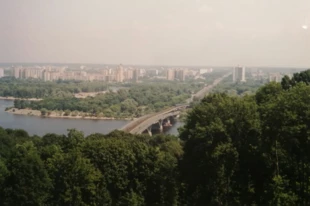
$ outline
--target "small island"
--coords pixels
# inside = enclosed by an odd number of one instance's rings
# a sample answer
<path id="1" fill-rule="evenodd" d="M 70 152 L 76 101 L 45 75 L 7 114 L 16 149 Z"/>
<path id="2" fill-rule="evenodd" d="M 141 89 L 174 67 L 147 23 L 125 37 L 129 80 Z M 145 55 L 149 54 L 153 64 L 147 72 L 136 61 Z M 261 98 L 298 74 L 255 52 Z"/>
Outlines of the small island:
<path id="1" fill-rule="evenodd" d="M 98 116 L 93 116 L 93 115 L 89 113 L 85 113 L 76 111 L 73 112 L 69 111 L 49 111 L 45 109 L 39 110 L 34 110 L 29 108 L 21 109 L 16 108 L 12 107 L 13 108 L 7 108 L 6 111 L 7 112 L 18 115 L 23 115 L 34 116 L 51 118 L 55 118 L 74 119 L 83 119 L 102 120 L 114 120 L 119 118 L 110 117 Z M 133 120 L 136 118 L 131 118 L 127 117 L 129 118 L 121 118 L 124 120 Z"/>
<path id="2" fill-rule="evenodd" d="M 26 99 L 16 98 L 14 101 L 14 106 L 6 109 L 6 111 L 14 114 L 36 116 L 54 118 L 81 119 L 98 119 L 109 120 L 113 119 L 132 120 L 147 114 L 154 113 L 173 106 L 177 104 L 184 103 L 191 98 L 192 93 L 200 90 L 205 85 L 198 83 L 189 84 L 179 83 L 164 83 L 162 84 L 145 84 L 135 85 L 128 88 L 123 88 L 116 91 L 109 90 L 105 92 L 101 92 L 95 95 L 82 98 L 77 98 L 74 94 L 60 95 L 53 95 L 44 98 L 40 101 L 33 101 L 30 99 Z"/>

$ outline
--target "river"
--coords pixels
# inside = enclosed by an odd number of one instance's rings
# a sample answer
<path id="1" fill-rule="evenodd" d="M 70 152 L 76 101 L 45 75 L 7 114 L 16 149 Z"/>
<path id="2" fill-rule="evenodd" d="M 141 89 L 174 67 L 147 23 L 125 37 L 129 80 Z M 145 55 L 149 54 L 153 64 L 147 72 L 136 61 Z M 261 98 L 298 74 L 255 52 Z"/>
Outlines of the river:
<path id="1" fill-rule="evenodd" d="M 83 132 L 87 135 L 94 133 L 101 133 L 106 134 L 116 129 L 120 129 L 130 121 L 124 120 L 95 120 L 73 119 L 47 118 L 34 116 L 15 115 L 10 113 L 5 112 L 5 108 L 8 107 L 13 106 L 13 101 L 9 100 L 0 100 L 0 126 L 4 128 L 21 129 L 25 130 L 31 135 L 37 135 L 42 136 L 47 133 L 67 134 L 67 129 L 71 129 L 75 128 Z M 172 134 L 177 135 L 177 128 L 183 124 L 180 122 L 176 122 L 170 129 L 165 132 L 168 134 Z"/>

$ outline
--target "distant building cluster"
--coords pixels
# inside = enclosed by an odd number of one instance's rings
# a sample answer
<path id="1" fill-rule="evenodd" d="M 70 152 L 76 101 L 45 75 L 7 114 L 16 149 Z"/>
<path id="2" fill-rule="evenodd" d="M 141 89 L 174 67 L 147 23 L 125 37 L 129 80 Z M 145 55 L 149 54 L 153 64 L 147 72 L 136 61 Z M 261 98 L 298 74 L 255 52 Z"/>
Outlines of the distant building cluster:
<path id="1" fill-rule="evenodd" d="M 184 81 L 188 79 L 200 80 L 204 80 L 209 73 L 213 72 L 213 68 L 185 67 L 187 68 L 173 67 L 168 67 L 168 68 L 152 66 L 135 66 L 135 68 L 130 66 L 116 65 L 103 66 L 97 65 L 93 65 L 85 66 L 81 65 L 59 66 L 41 65 L 39 66 L 13 66 L 7 69 L 11 70 L 11 75 L 18 79 L 41 79 L 45 81 L 70 80 L 85 81 L 94 81 L 117 82 L 137 82 L 149 79 L 158 79 L 172 81 Z"/>
<path id="2" fill-rule="evenodd" d="M 203 68 L 199 70 L 199 71 L 201 75 L 204 74 L 213 72 L 213 68 Z"/>
<path id="3" fill-rule="evenodd" d="M 203 79 L 205 78 L 201 75 L 208 73 L 210 73 L 214 70 L 212 68 L 206 69 L 199 69 L 198 71 L 195 69 L 174 68 L 173 68 L 168 68 L 166 72 L 166 79 L 172 81 L 174 80 L 185 81 L 186 77 L 192 77 L 195 79 Z"/>
<path id="4" fill-rule="evenodd" d="M 258 70 L 256 72 L 252 72 L 252 77 L 256 80 L 261 80 L 259 81 L 267 80 L 267 82 L 281 82 L 281 81 L 284 76 L 285 75 L 289 76 L 291 79 L 292 75 L 291 73 L 286 71 L 287 72 L 264 72 L 260 69 L 256 69 Z"/>
<path id="5" fill-rule="evenodd" d="M 126 65 L 127 66 L 119 65 L 78 65 L 74 64 L 66 65 L 42 65 L 36 66 L 13 66 L 4 68 L 0 68 L 0 78 L 4 76 L 4 71 L 6 71 L 6 75 L 11 75 L 18 79 L 40 79 L 46 81 L 68 80 L 85 81 L 123 82 L 138 82 L 156 79 L 172 81 L 177 81 L 196 80 L 194 81 L 202 82 L 208 78 L 209 74 L 213 72 L 213 68 L 197 67 L 174 67 L 152 66 L 142 66 L 138 65 L 134 66 Z M 243 83 L 247 81 L 274 82 L 280 82 L 284 75 L 288 75 L 291 79 L 293 73 L 299 72 L 297 69 L 291 68 L 266 68 L 255 68 L 238 66 L 233 68 L 232 69 L 232 81 L 235 83 Z M 221 69 L 227 70 L 230 68 L 217 68 L 214 70 Z"/>
<path id="6" fill-rule="evenodd" d="M 268 78 L 269 82 L 280 82 L 283 76 L 279 73 L 269 73 L 269 74 Z"/>
<path id="7" fill-rule="evenodd" d="M 268 73 L 264 72 L 260 69 L 256 69 L 258 70 L 255 72 L 251 72 L 252 76 L 253 79 L 263 81 L 263 80 L 267 80 L 269 82 L 280 82 L 283 76 L 283 75 L 278 72 L 270 73 L 269 71 Z M 246 82 L 245 67 L 238 67 L 240 66 L 233 68 L 233 82 Z M 248 70 L 253 70 L 251 69 L 250 69 Z"/>
<path id="8" fill-rule="evenodd" d="M 41 79 L 45 81 L 66 80 L 92 81 L 99 80 L 99 81 L 116 82 L 123 82 L 129 80 L 138 81 L 140 74 L 140 70 L 131 68 L 124 68 L 120 64 L 116 69 L 108 68 L 102 69 L 99 71 L 84 71 L 82 66 L 79 71 L 69 70 L 65 67 L 51 67 L 47 66 L 41 67 L 16 67 L 13 69 L 15 78 L 22 79 L 34 78 L 35 79 Z"/>
<path id="9" fill-rule="evenodd" d="M 173 69 L 171 68 L 167 70 L 167 80 L 173 81 L 174 80 L 184 81 L 186 76 L 186 70 L 184 69 Z"/>
<path id="10" fill-rule="evenodd" d="M 0 68 L 0 78 L 4 77 L 4 69 Z"/>

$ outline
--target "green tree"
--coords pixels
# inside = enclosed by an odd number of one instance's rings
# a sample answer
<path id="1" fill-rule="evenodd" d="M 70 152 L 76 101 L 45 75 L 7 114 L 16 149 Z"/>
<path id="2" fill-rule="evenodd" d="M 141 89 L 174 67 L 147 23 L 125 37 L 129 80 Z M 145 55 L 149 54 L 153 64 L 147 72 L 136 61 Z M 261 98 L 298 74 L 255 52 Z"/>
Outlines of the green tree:
<path id="1" fill-rule="evenodd" d="M 292 85 L 290 78 L 286 75 L 282 78 L 281 84 L 283 89 L 289 89 Z"/>
<path id="2" fill-rule="evenodd" d="M 0 196 L 1 200 L 4 200 L 5 198 L 4 194 L 5 190 L 6 186 L 5 188 L 5 183 L 6 179 L 9 175 L 9 171 L 6 166 L 5 162 L 0 158 Z M 2 204 L 1 202 L 0 204 Z"/>
<path id="3" fill-rule="evenodd" d="M 40 110 L 42 116 L 43 116 L 47 115 L 48 111 L 47 109 L 43 108 Z"/>
<path id="4" fill-rule="evenodd" d="M 38 153 L 36 148 L 32 142 L 26 142 L 20 145 L 16 145 L 11 157 L 8 160 L 7 167 L 10 172 L 10 174 L 7 178 L 4 184 L 6 188 L 4 190 L 4 194 L 5 198 L 1 201 L 7 205 L 43 205 L 47 199 L 49 195 L 49 191 L 51 187 L 51 183 L 43 164 Z"/>
<path id="5" fill-rule="evenodd" d="M 53 205 L 95 205 L 100 203 L 96 201 L 98 196 L 102 195 L 97 189 L 101 176 L 100 172 L 92 165 L 88 159 L 82 157 L 81 153 L 78 151 L 71 151 L 68 153 L 62 153 L 59 149 L 52 157 L 47 159 L 48 170 L 51 178 L 53 181 L 53 189 L 51 192 L 51 196 L 49 200 Z"/>
<path id="6" fill-rule="evenodd" d="M 265 138 L 265 145 L 269 145 L 266 151 L 271 161 L 270 169 L 274 172 L 273 177 L 275 183 L 279 185 L 280 191 L 284 194 L 277 194 L 277 203 L 282 202 L 284 197 L 290 200 L 295 200 L 297 205 L 306 205 L 310 203 L 310 194 L 308 189 L 310 173 L 310 167 L 309 163 L 310 159 L 309 149 L 310 143 L 308 138 L 310 129 L 309 125 L 310 119 L 310 108 L 309 103 L 310 99 L 309 95 L 310 91 L 310 87 L 304 83 L 297 83 L 294 87 L 281 93 L 263 104 L 260 105 L 261 121 L 262 122 L 263 134 Z M 296 200 L 295 196 L 299 197 Z"/>
<path id="7" fill-rule="evenodd" d="M 224 205 L 245 204 L 258 202 L 262 195 L 259 190 L 260 183 L 254 185 L 257 180 L 256 175 L 260 157 L 259 153 L 260 123 L 256 104 L 253 97 L 248 97 L 241 98 L 235 97 L 230 97 L 224 94 L 212 94 L 203 99 L 201 103 L 192 109 L 188 117 L 184 126 L 180 131 L 180 138 L 186 141 L 184 149 L 184 156 L 181 165 L 181 172 L 185 185 L 188 204 L 197 205 Z M 248 157 L 253 157 L 257 162 L 249 162 Z M 257 193 L 252 192 L 257 189 Z"/>

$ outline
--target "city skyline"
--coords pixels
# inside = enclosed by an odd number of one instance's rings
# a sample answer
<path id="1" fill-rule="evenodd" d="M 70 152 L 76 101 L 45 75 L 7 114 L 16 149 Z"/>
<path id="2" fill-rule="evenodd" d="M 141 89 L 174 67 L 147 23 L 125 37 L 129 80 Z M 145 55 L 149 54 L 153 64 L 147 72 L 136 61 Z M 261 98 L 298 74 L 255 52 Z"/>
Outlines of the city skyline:
<path id="1" fill-rule="evenodd" d="M 167 64 L 134 64 L 112 63 L 88 63 L 72 62 L 68 63 L 58 62 L 0 62 L 0 67 L 13 66 L 45 66 L 67 66 L 71 65 L 78 66 L 111 66 L 116 67 L 120 65 L 126 66 L 145 67 L 179 67 L 200 68 L 212 68 L 216 69 L 219 68 L 224 69 L 222 68 L 229 69 L 234 68 L 241 65 L 248 68 L 252 68 L 271 69 L 277 68 L 282 69 L 306 69 L 310 68 L 310 64 L 309 66 L 288 66 L 282 65 L 268 66 L 247 65 L 243 64 L 229 65 L 207 65 L 209 64 L 201 65 L 195 65 Z"/>
<path id="2" fill-rule="evenodd" d="M 10 62 L 14 63 L 29 62 L 58 62 L 66 64 L 70 63 L 119 64 L 129 65 L 136 64 L 143 65 L 224 66 L 234 66 L 239 64 L 249 67 L 253 66 L 262 67 L 299 67 L 308 68 L 310 64 L 310 31 L 307 26 L 310 10 L 310 2 L 306 0 L 301 0 L 297 2 L 289 0 L 255 0 L 217 1 L 203 0 L 189 1 L 183 0 L 117 1 L 91 1 L 91 3 L 79 0 L 73 2 L 56 0 L 42 4 L 40 0 L 31 0 L 27 1 L 16 0 L 2 2 L 0 9 L 0 46 L 0 62 Z"/>
<path id="3" fill-rule="evenodd" d="M 70 68 L 67 66 L 55 66 L 45 65 L 43 66 L 25 66 L 27 67 L 19 66 L 12 66 L 4 68 L 8 71 L 8 76 L 13 76 L 17 79 L 40 79 L 44 81 L 70 80 L 89 81 L 121 82 L 133 82 L 138 83 L 140 78 L 145 78 L 149 79 L 153 78 L 162 79 L 166 79 L 172 81 L 185 81 L 187 77 L 198 79 L 198 78 L 202 78 L 202 74 L 210 73 L 214 70 L 212 68 L 194 69 L 176 67 L 178 68 L 163 68 L 165 67 L 157 68 L 134 68 L 130 66 L 128 67 L 119 64 L 116 68 L 108 67 L 109 66 L 101 67 L 88 67 L 81 65 L 77 68 Z M 4 69 L 1 68 L 0 67 L 0 71 L 2 71 L 2 76 L 4 76 Z"/>

